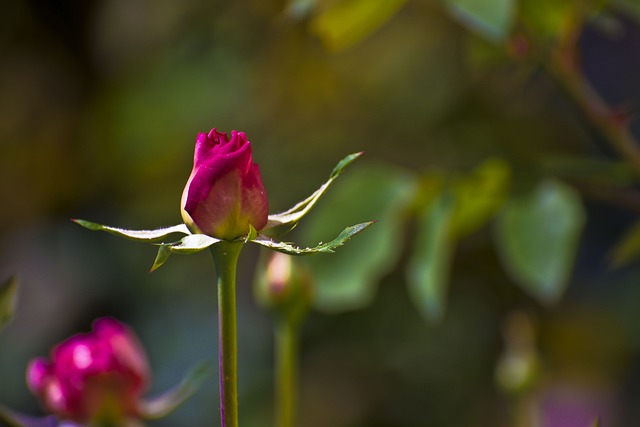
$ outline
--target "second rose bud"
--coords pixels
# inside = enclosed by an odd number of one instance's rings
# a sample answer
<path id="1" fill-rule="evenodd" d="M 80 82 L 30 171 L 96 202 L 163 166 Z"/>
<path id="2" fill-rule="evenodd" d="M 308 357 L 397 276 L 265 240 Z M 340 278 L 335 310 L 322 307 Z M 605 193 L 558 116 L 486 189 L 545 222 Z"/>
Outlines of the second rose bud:
<path id="1" fill-rule="evenodd" d="M 278 316 L 283 317 L 292 322 L 299 322 L 303 320 L 311 306 L 313 295 L 313 281 L 310 273 L 300 259 L 277 252 L 269 257 L 262 274 L 258 274 L 258 279 L 256 283 L 256 298 L 261 305 Z"/>

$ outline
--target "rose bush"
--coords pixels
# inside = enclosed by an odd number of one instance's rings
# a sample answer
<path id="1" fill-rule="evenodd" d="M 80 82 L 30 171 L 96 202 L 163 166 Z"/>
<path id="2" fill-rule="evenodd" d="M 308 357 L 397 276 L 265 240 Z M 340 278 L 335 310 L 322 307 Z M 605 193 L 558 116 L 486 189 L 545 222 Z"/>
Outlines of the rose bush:
<path id="1" fill-rule="evenodd" d="M 184 222 L 195 233 L 202 233 L 222 240 L 231 240 L 248 234 L 252 225 L 257 230 L 262 229 L 268 222 L 268 201 L 257 164 L 253 163 L 250 143 L 243 132 L 232 131 L 230 140 L 225 133 L 219 132 L 214 128 L 207 134 L 199 132 L 196 143 L 193 168 L 182 196 L 181 211 Z"/>

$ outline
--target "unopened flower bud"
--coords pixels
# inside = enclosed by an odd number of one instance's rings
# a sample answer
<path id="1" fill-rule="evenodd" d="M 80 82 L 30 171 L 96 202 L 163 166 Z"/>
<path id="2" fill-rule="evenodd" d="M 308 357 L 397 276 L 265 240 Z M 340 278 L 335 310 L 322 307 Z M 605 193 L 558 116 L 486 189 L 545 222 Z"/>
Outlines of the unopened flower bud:
<path id="1" fill-rule="evenodd" d="M 294 262 L 294 257 L 277 252 L 270 256 L 264 273 L 257 283 L 257 298 L 263 305 L 290 320 L 295 321 L 301 320 L 308 310 L 311 304 L 313 293 L 313 288 L 311 276 L 307 269 L 298 262 Z"/>
<path id="2" fill-rule="evenodd" d="M 225 240 L 232 240 L 248 234 L 252 225 L 257 230 L 262 229 L 268 222 L 268 202 L 258 165 L 253 163 L 250 143 L 243 132 L 232 131 L 230 139 L 223 133 L 213 129 L 208 134 L 200 133 L 196 142 L 193 168 L 183 193 L 181 211 L 184 222 L 192 231 Z"/>

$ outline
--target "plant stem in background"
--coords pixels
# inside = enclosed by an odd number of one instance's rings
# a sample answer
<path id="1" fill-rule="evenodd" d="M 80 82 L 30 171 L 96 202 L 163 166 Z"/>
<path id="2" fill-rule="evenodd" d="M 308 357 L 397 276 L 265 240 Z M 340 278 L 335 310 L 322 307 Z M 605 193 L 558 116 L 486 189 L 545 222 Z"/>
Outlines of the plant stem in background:
<path id="1" fill-rule="evenodd" d="M 275 357 L 276 361 L 275 384 L 276 427 L 294 427 L 295 422 L 298 386 L 298 359 L 299 323 L 285 318 L 277 321 L 275 329 Z"/>
<path id="2" fill-rule="evenodd" d="M 565 39 L 556 50 L 549 60 L 547 68 L 550 73 L 592 124 L 595 125 L 608 142 L 627 162 L 637 177 L 640 178 L 640 146 L 633 136 L 629 127 L 630 123 L 630 114 L 622 109 L 611 108 L 598 94 L 579 69 L 576 51 L 577 39 L 581 25 L 576 25 L 576 30 L 568 32 Z"/>
<path id="3" fill-rule="evenodd" d="M 237 261 L 244 243 L 237 242 L 220 241 L 211 247 L 216 266 L 218 294 L 219 360 L 219 378 L 221 423 L 221 427 L 238 427 L 238 398 L 237 375 L 237 344 L 236 321 L 236 297 L 235 293 Z"/>

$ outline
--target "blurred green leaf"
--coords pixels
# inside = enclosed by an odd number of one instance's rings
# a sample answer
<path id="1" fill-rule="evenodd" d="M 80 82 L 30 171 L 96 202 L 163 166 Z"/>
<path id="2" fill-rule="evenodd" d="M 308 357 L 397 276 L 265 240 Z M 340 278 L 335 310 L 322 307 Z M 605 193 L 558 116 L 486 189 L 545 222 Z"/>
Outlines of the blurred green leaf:
<path id="1" fill-rule="evenodd" d="M 515 13 L 515 0 L 445 0 L 445 3 L 451 11 L 460 21 L 471 29 L 493 40 L 502 40 L 508 35 L 513 24 Z"/>
<path id="2" fill-rule="evenodd" d="M 0 284 L 0 331 L 10 322 L 14 315 L 17 302 L 17 293 L 18 283 L 16 276 L 12 276 Z"/>
<path id="3" fill-rule="evenodd" d="M 297 224 L 316 204 L 346 167 L 364 153 L 360 152 L 351 154 L 339 161 L 332 171 L 328 180 L 317 190 L 306 199 L 300 202 L 290 209 L 281 213 L 269 215 L 267 225 L 259 232 L 267 236 L 279 236 L 284 234 L 293 229 Z"/>
<path id="4" fill-rule="evenodd" d="M 496 232 L 497 245 L 504 265 L 515 281 L 533 296 L 546 303 L 555 302 L 562 294 L 569 278 L 575 256 L 580 234 L 584 225 L 585 215 L 579 195 L 571 187 L 554 180 L 546 180 L 539 183 L 532 193 L 526 196 L 510 200 L 505 207 L 498 221 Z"/>
<path id="5" fill-rule="evenodd" d="M 359 42 L 384 24 L 405 4 L 407 0 L 332 0 L 320 5 L 316 13 L 311 19 L 311 30 L 320 37 L 328 49 L 335 51 L 343 50 Z"/>
<path id="6" fill-rule="evenodd" d="M 601 427 L 601 422 L 599 417 L 597 417 L 593 422 L 591 425 L 591 427 Z"/>
<path id="7" fill-rule="evenodd" d="M 423 210 L 419 215 L 413 251 L 407 266 L 407 279 L 411 297 L 419 310 L 429 320 L 439 320 L 443 314 L 452 254 L 455 246 L 455 242 L 450 232 L 455 210 L 455 202 L 451 193 L 447 191 L 441 191 Z"/>
<path id="8" fill-rule="evenodd" d="M 332 241 L 324 243 L 320 242 L 317 246 L 309 248 L 300 248 L 288 243 L 274 241 L 266 237 L 259 237 L 253 240 L 253 242 L 277 251 L 290 255 L 307 255 L 319 253 L 333 253 L 335 249 L 343 245 L 354 236 L 376 222 L 377 221 L 372 221 L 363 223 L 347 227 L 334 239 Z"/>
<path id="9" fill-rule="evenodd" d="M 452 231 L 457 237 L 465 236 L 475 231 L 484 225 L 497 211 L 504 203 L 509 185 L 510 175 L 510 169 L 507 163 L 499 159 L 491 159 L 484 162 L 470 174 L 459 179 L 453 185 L 453 190 L 455 197 L 455 208 L 451 225 Z"/>
<path id="10" fill-rule="evenodd" d="M 160 418 L 165 416 L 176 409 L 190 397 L 200 388 L 201 384 L 215 372 L 215 364 L 207 361 L 197 365 L 190 370 L 182 381 L 177 386 L 157 397 L 146 400 L 141 403 L 141 411 L 144 418 L 151 419 Z"/>
<path id="11" fill-rule="evenodd" d="M 402 216 L 415 191 L 415 179 L 403 171 L 386 165 L 360 167 L 348 175 L 326 198 L 309 219 L 304 229 L 303 241 L 318 241 L 336 233 L 340 224 L 360 221 L 371 218 L 380 219 L 377 224 L 340 251 L 335 257 L 312 257 L 308 261 L 315 283 L 315 305 L 318 309 L 329 312 L 345 311 L 363 307 L 373 299 L 377 282 L 394 267 L 401 252 L 403 239 Z"/>
<path id="12" fill-rule="evenodd" d="M 586 3 L 580 0 L 570 0 L 558 2 L 557 0 L 521 0 L 519 4 L 519 13 L 523 23 L 534 37 L 553 40 L 562 37 L 576 23 L 576 18 Z"/>
<path id="13" fill-rule="evenodd" d="M 612 267 L 617 268 L 640 256 L 640 221 L 634 224 L 625 234 L 615 246 L 610 255 L 610 262 Z"/>

